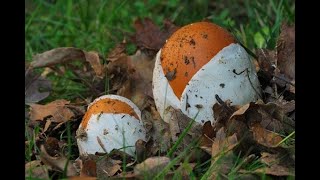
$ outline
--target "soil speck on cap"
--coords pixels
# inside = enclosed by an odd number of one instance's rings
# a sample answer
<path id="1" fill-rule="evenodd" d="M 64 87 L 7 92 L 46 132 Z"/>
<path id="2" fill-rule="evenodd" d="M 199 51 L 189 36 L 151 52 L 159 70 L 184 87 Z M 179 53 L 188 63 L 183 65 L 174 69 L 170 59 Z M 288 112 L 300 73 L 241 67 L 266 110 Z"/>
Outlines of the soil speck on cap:
<path id="1" fill-rule="evenodd" d="M 208 37 L 208 35 L 206 34 L 202 34 L 202 37 L 205 39 L 209 38 Z"/>
<path id="2" fill-rule="evenodd" d="M 190 41 L 190 45 L 196 46 L 195 45 L 196 43 L 194 39 L 191 39 Z"/>
<path id="3" fill-rule="evenodd" d="M 221 88 L 224 88 L 225 86 L 224 82 L 223 84 L 222 82 L 220 85 Z"/>
<path id="4" fill-rule="evenodd" d="M 203 108 L 203 105 L 199 104 L 196 104 L 195 107 L 199 109 Z"/>
<path id="5" fill-rule="evenodd" d="M 190 62 L 187 56 L 184 56 L 184 62 L 187 66 Z"/>
<path id="6" fill-rule="evenodd" d="M 176 75 L 176 68 L 172 71 L 168 71 L 165 76 L 168 80 L 169 81 L 173 81 L 171 80 L 175 79 Z"/>

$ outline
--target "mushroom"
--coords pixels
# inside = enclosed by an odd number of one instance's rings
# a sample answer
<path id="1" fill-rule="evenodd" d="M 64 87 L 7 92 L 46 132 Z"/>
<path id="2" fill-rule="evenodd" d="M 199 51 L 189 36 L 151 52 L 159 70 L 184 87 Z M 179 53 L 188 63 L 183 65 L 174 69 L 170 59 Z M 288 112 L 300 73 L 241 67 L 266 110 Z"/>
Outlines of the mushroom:
<path id="1" fill-rule="evenodd" d="M 202 124 L 208 121 L 215 122 L 213 114 L 213 105 L 217 102 L 216 95 L 223 101 L 230 100 L 232 105 L 242 105 L 252 101 L 256 101 L 260 96 L 260 86 L 253 63 L 245 50 L 235 39 L 229 32 L 217 25 L 209 22 L 197 22 L 183 27 L 176 31 L 166 42 L 156 55 L 156 62 L 153 74 L 153 94 L 156 106 L 158 111 L 165 122 L 169 122 L 170 114 L 166 109 L 170 106 L 181 111 L 189 117 Z"/>
<path id="2" fill-rule="evenodd" d="M 97 152 L 108 153 L 114 149 L 118 149 L 132 156 L 135 156 L 135 144 L 138 139 L 146 140 L 146 131 L 141 120 L 141 112 L 135 104 L 128 99 L 117 95 L 105 95 L 96 99 L 89 105 L 80 125 L 76 133 L 77 142 L 80 155 L 94 154 Z"/>

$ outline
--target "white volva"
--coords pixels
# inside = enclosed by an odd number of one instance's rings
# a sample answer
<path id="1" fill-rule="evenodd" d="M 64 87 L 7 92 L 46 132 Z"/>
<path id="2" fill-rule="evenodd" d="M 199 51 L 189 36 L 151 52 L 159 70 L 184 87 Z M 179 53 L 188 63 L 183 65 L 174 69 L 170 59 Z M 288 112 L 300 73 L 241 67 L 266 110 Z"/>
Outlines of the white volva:
<path id="1" fill-rule="evenodd" d="M 135 148 L 135 142 L 139 139 L 146 140 L 146 132 L 144 127 L 142 121 L 137 119 L 133 116 L 123 113 L 115 114 L 107 113 L 92 114 L 85 129 L 80 124 L 79 129 L 77 133 L 77 142 L 79 150 L 80 155 L 94 154 L 97 152 L 103 153 L 108 152 L 108 153 L 114 149 L 118 149 L 127 153 L 132 156 L 134 156 Z M 114 95 L 107 95 L 96 99 L 93 103 L 90 104 L 88 108 L 96 102 L 104 98 L 116 99 L 125 102 L 131 106 L 141 120 L 141 113 L 137 106 L 127 99 L 123 97 Z M 85 132 L 85 137 L 81 137 L 78 133 L 82 133 Z"/>
<path id="2" fill-rule="evenodd" d="M 164 121 L 169 122 L 170 114 L 164 110 L 169 106 L 179 109 L 190 118 L 195 118 L 196 121 L 203 124 L 207 121 L 215 122 L 212 107 L 217 101 L 215 95 L 218 95 L 223 101 L 230 100 L 232 105 L 242 105 L 258 99 L 260 92 L 260 85 L 256 73 L 255 68 L 244 48 L 237 44 L 233 43 L 224 48 L 218 53 L 194 75 L 185 88 L 183 92 L 180 101 L 175 95 L 163 72 L 161 65 L 160 57 L 161 49 L 157 54 L 155 67 L 153 77 L 153 92 L 156 106 L 160 114 Z"/>

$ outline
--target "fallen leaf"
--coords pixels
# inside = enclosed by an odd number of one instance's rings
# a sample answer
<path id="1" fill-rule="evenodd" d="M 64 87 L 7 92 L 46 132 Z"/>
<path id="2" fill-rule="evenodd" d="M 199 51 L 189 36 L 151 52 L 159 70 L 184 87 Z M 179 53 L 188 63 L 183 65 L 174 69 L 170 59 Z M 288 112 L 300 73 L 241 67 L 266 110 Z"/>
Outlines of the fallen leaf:
<path id="1" fill-rule="evenodd" d="M 136 32 L 132 37 L 132 41 L 137 45 L 139 49 L 146 49 L 153 50 L 156 52 L 163 46 L 165 42 L 169 36 L 179 28 L 170 21 L 166 19 L 163 24 L 164 24 L 163 30 L 160 30 L 160 28 L 156 26 L 152 20 L 148 18 L 143 18 L 145 19 L 137 19 L 134 23 L 134 25 Z"/>
<path id="2" fill-rule="evenodd" d="M 248 103 L 250 104 L 246 104 L 241 107 L 239 107 L 241 108 L 237 110 L 231 115 L 230 119 L 234 117 L 234 116 L 238 116 L 243 115 L 249 108 L 251 104 L 251 106 L 255 103 Z"/>
<path id="3" fill-rule="evenodd" d="M 149 106 L 148 101 L 153 98 L 152 87 L 152 81 L 153 71 L 155 59 L 148 56 L 144 53 L 139 50 L 132 56 L 123 56 L 109 63 L 107 67 L 108 76 L 110 84 L 109 93 L 120 95 L 125 97 L 129 99 L 138 106 L 141 111 L 148 106 Z"/>
<path id="4" fill-rule="evenodd" d="M 191 173 L 196 165 L 196 163 L 181 163 L 179 167 L 178 166 L 177 170 L 175 170 L 174 174 L 178 174 L 177 173 L 179 174 L 178 178 L 179 177 L 182 179 L 189 179 L 190 177 L 190 171 Z"/>
<path id="5" fill-rule="evenodd" d="M 283 23 L 281 27 L 281 32 L 278 38 L 277 43 L 277 67 L 279 68 L 280 72 L 281 73 L 282 73 L 291 80 L 295 80 L 295 26 L 294 24 L 290 26 L 286 23 Z"/>
<path id="6" fill-rule="evenodd" d="M 69 47 L 61 47 L 59 48 L 54 49 L 41 53 L 42 54 L 37 54 L 33 57 L 33 61 L 31 62 L 30 67 L 35 68 L 46 67 L 64 63 L 69 62 L 75 60 L 84 60 L 84 54 L 82 50 L 77 48 Z"/>
<path id="7" fill-rule="evenodd" d="M 289 168 L 282 166 L 278 165 L 274 165 L 270 167 L 266 167 L 257 169 L 254 171 L 255 173 L 264 174 L 276 176 L 295 176 L 295 175 L 294 171 L 289 169 Z"/>
<path id="8" fill-rule="evenodd" d="M 147 153 L 146 150 L 146 142 L 140 139 L 138 139 L 135 144 L 136 154 L 137 158 L 137 162 L 139 162 L 139 163 L 145 160 L 146 158 Z"/>
<path id="9" fill-rule="evenodd" d="M 100 78 L 104 76 L 104 70 L 99 59 L 98 53 L 91 51 L 92 52 L 87 52 L 83 50 L 77 48 L 71 47 L 59 47 L 61 48 L 57 48 L 35 55 L 33 58 L 33 60 L 30 65 L 30 68 L 37 68 L 54 66 L 54 65 L 67 63 L 71 62 L 75 60 L 88 61 L 98 77 L 100 77 Z"/>
<path id="10" fill-rule="evenodd" d="M 47 153 L 49 154 L 47 155 L 53 156 L 57 155 L 60 151 L 59 142 L 59 140 L 53 137 L 47 137 L 47 138 L 44 145 L 45 148 Z"/>
<path id="11" fill-rule="evenodd" d="M 231 170 L 234 165 L 235 153 L 234 155 L 233 151 L 227 151 L 225 152 L 217 157 L 216 157 L 214 161 L 212 161 L 211 165 L 208 171 L 209 171 L 210 177 L 209 175 L 208 179 L 223 179 L 223 177 L 225 177 L 229 174 Z"/>
<path id="12" fill-rule="evenodd" d="M 97 180 L 97 178 L 95 177 L 86 177 L 76 176 L 75 176 L 68 177 L 68 180 Z"/>
<path id="13" fill-rule="evenodd" d="M 264 146 L 269 147 L 277 147 L 278 143 L 282 141 L 282 137 L 279 135 L 271 131 L 269 131 L 263 128 L 260 124 L 257 123 L 252 125 L 251 124 L 250 128 L 253 134 L 253 136 L 257 143 L 258 143 Z"/>
<path id="14" fill-rule="evenodd" d="M 43 131 L 44 134 L 48 129 L 50 126 L 52 122 L 52 121 L 48 119 L 45 124 Z"/>
<path id="15" fill-rule="evenodd" d="M 260 159 L 259 159 L 262 164 L 266 165 L 253 171 L 251 171 L 239 170 L 240 173 L 253 174 L 261 174 L 265 175 L 265 174 L 269 175 L 278 176 L 295 176 L 294 167 L 290 167 L 290 165 L 288 164 L 283 164 L 287 162 L 281 162 L 282 159 L 283 161 L 283 157 L 281 157 L 279 153 L 275 154 L 271 154 L 266 152 L 262 152 L 261 155 Z"/>
<path id="16" fill-rule="evenodd" d="M 271 154 L 266 152 L 262 152 L 261 154 L 260 161 L 265 164 L 269 166 L 271 166 L 273 164 L 277 164 L 279 163 L 279 159 L 277 159 L 279 155 L 277 154 Z"/>
<path id="17" fill-rule="evenodd" d="M 214 118 L 215 122 L 214 127 L 215 129 L 219 129 L 221 126 L 225 124 L 235 110 L 236 110 L 235 107 L 231 106 L 231 102 L 228 100 L 224 102 L 222 101 L 218 95 L 216 95 L 216 98 L 218 102 L 213 105 L 212 109 L 214 113 Z"/>
<path id="18" fill-rule="evenodd" d="M 213 159 L 212 162 L 215 162 L 217 158 L 218 155 L 222 153 L 225 153 L 232 150 L 232 149 L 238 145 L 238 142 L 236 134 L 234 134 L 231 136 L 226 137 L 226 134 L 224 129 L 222 126 L 221 130 L 220 128 L 216 134 L 216 137 L 212 145 L 212 155 Z"/>
<path id="19" fill-rule="evenodd" d="M 25 73 L 25 104 L 36 103 L 44 99 L 50 95 L 51 87 L 51 81 L 50 81 L 39 75 L 36 75 L 32 70 L 28 68 Z"/>
<path id="20" fill-rule="evenodd" d="M 37 120 L 43 120 L 47 117 L 51 116 L 53 117 L 52 121 L 60 123 L 61 122 L 65 122 L 71 119 L 74 115 L 73 111 L 66 107 L 66 105 L 70 103 L 69 101 L 62 99 L 60 100 L 56 100 L 50 103 L 45 105 L 33 104 L 30 105 L 30 120 L 34 121 Z"/>
<path id="21" fill-rule="evenodd" d="M 184 148 L 188 146 L 191 143 L 196 140 L 201 136 L 202 132 L 202 125 L 196 121 L 192 122 L 193 121 L 193 120 L 184 114 L 182 112 L 180 109 L 174 109 L 173 107 L 169 106 L 167 110 L 171 116 L 170 120 L 169 121 L 169 125 L 172 142 L 175 143 L 178 139 L 182 132 L 184 132 L 191 122 L 193 123 L 192 124 L 190 128 L 187 132 L 187 134 L 183 139 L 179 146 L 177 151 L 176 152 L 177 154 L 184 150 Z"/>
<path id="22" fill-rule="evenodd" d="M 96 163 L 95 161 L 90 159 L 85 159 L 87 160 L 81 161 L 83 162 L 82 167 L 80 172 L 80 176 L 84 177 L 85 176 L 93 177 L 97 177 L 97 171 L 96 173 L 97 166 L 96 168 Z"/>
<path id="23" fill-rule="evenodd" d="M 99 179 L 103 179 L 107 177 L 111 177 L 115 175 L 117 172 L 121 170 L 121 168 L 120 164 L 122 164 L 122 161 L 115 160 L 108 156 L 102 155 L 104 156 L 96 155 L 89 155 L 85 156 L 80 156 L 80 158 L 83 163 L 82 167 L 79 168 L 81 168 L 80 175 L 91 176 L 95 176 Z"/>
<path id="24" fill-rule="evenodd" d="M 202 128 L 202 135 L 200 143 L 200 147 L 203 148 L 207 152 L 205 149 L 209 148 L 210 150 L 210 155 L 211 153 L 211 149 L 213 141 L 213 138 L 216 132 L 214 131 L 214 127 L 212 126 L 210 121 L 206 121 L 208 122 L 205 122 Z"/>
<path id="25" fill-rule="evenodd" d="M 262 76 L 268 82 L 271 80 L 274 74 L 276 57 L 276 53 L 274 50 L 262 49 L 257 49 L 256 52 L 257 57 L 257 61 L 259 65 L 260 71 L 260 77 Z"/>
<path id="26" fill-rule="evenodd" d="M 124 39 L 124 41 L 116 45 L 117 46 L 108 53 L 108 57 L 106 59 L 109 61 L 113 62 L 119 59 L 120 58 L 127 56 L 126 51 L 126 42 Z"/>
<path id="27" fill-rule="evenodd" d="M 142 121 L 146 124 L 147 134 L 152 137 L 152 143 L 148 146 L 146 145 L 147 150 L 146 150 L 148 153 L 148 157 L 152 155 L 154 156 L 155 155 L 160 152 L 160 154 L 166 153 L 169 149 L 171 146 L 171 137 L 169 127 L 169 125 L 162 120 L 159 113 L 158 112 L 154 106 L 150 106 L 150 111 L 143 110 L 142 113 Z"/>
<path id="28" fill-rule="evenodd" d="M 280 133 L 284 131 L 285 133 L 289 134 L 295 130 L 295 122 L 290 118 L 286 115 L 286 111 L 287 111 L 296 107 L 292 107 L 296 105 L 292 104 L 288 104 L 288 106 L 287 107 L 283 105 L 279 105 L 275 102 L 270 102 L 266 104 L 262 103 L 258 103 L 259 105 L 259 109 L 257 110 L 261 116 L 261 119 L 260 124 L 265 128 L 268 130 L 273 131 L 277 133 Z"/>
<path id="29" fill-rule="evenodd" d="M 143 162 L 135 166 L 134 171 L 135 175 L 144 177 L 142 176 L 146 175 L 151 178 L 161 171 L 165 167 L 169 164 L 170 160 L 170 158 L 166 157 L 150 157 Z"/>
<path id="30" fill-rule="evenodd" d="M 134 180 L 138 179 L 138 178 L 134 172 L 135 171 L 125 171 L 127 172 L 122 172 L 116 176 L 115 176 L 109 179 L 121 180 L 125 180 L 123 179 L 128 180 L 132 180 L 130 179 Z"/>
<path id="31" fill-rule="evenodd" d="M 141 92 L 147 96 L 153 97 L 152 88 L 152 81 L 153 71 L 155 63 L 155 58 L 151 58 L 144 53 L 138 50 L 134 55 L 130 56 L 129 57 L 128 61 L 129 67 L 129 71 L 134 73 L 131 74 L 131 79 L 135 81 L 136 89 Z"/>
<path id="32" fill-rule="evenodd" d="M 101 63 L 99 57 L 98 53 L 93 51 L 88 52 L 82 51 L 84 52 L 86 61 L 90 63 L 91 66 L 95 72 L 97 76 L 98 77 L 102 79 L 103 78 L 105 74 L 103 73 L 105 72 L 104 67 Z"/>
<path id="33" fill-rule="evenodd" d="M 40 159 L 46 166 L 51 167 L 51 168 L 60 172 L 62 172 L 66 171 L 66 175 L 69 176 L 76 176 L 77 174 L 76 170 L 71 161 L 69 160 L 65 157 L 53 157 L 48 154 L 44 146 L 42 144 L 40 148 L 41 152 L 40 155 Z"/>
<path id="34" fill-rule="evenodd" d="M 283 100 L 274 102 L 275 103 L 280 107 L 281 107 L 281 108 L 285 114 L 288 113 L 289 113 L 295 110 L 295 100 L 288 101 Z"/>
<path id="35" fill-rule="evenodd" d="M 25 178 L 32 178 L 45 179 L 49 179 L 48 168 L 43 165 L 41 165 L 41 161 L 37 160 L 33 161 L 32 161 L 25 164 Z"/>

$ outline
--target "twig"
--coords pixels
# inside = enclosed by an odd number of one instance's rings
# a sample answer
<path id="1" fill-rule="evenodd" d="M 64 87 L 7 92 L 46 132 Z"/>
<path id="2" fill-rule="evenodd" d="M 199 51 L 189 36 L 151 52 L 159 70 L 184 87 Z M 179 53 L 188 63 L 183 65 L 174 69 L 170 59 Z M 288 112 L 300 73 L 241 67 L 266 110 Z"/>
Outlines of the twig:
<path id="1" fill-rule="evenodd" d="M 215 93 L 215 97 L 219 104 L 222 105 L 223 108 L 226 109 L 231 115 L 233 112 L 233 111 L 220 97 L 216 94 Z"/>
<path id="2" fill-rule="evenodd" d="M 295 87 L 295 84 L 291 82 L 286 78 L 281 77 L 277 75 L 274 75 L 274 77 L 283 81 Z"/>

